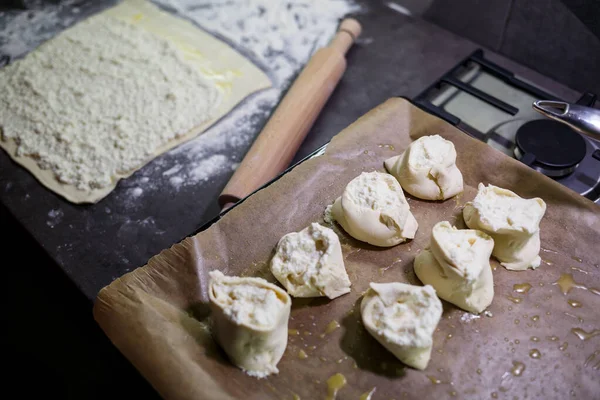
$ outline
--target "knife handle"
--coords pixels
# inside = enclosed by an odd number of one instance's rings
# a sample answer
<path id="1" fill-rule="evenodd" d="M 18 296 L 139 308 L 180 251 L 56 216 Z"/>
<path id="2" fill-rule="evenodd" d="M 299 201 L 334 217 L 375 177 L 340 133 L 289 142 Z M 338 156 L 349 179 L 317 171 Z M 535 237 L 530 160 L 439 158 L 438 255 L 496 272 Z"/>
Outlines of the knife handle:
<path id="1" fill-rule="evenodd" d="M 361 25 L 354 19 L 344 19 L 330 44 L 326 47 L 318 50 L 312 57 L 294 82 L 257 138 L 219 197 L 219 204 L 225 209 L 248 195 L 278 175 L 289 165 L 323 107 L 341 78 L 346 68 L 345 55 L 361 32 Z"/>

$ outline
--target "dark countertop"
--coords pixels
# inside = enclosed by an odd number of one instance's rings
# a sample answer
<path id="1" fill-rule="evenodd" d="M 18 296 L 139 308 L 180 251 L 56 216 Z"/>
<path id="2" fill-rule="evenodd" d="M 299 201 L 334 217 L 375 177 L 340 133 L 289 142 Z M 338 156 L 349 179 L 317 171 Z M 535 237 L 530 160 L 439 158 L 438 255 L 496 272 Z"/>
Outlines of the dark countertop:
<path id="1" fill-rule="evenodd" d="M 80 206 L 69 203 L 46 189 L 30 174 L 12 161 L 5 152 L 0 152 L 0 201 L 26 231 L 32 236 L 89 300 L 93 300 L 100 289 L 121 275 L 145 264 L 149 258 L 191 233 L 218 214 L 217 197 L 232 173 L 224 172 L 194 186 L 185 186 L 175 193 L 167 186 L 146 190 L 132 202 L 129 192 L 136 177 L 146 177 L 151 181 L 161 182 L 162 172 L 176 161 L 185 162 L 184 155 L 169 152 L 150 163 L 129 179 L 123 180 L 110 195 L 95 205 Z M 298 153 L 295 160 L 300 160 L 367 111 L 392 96 L 414 97 L 478 46 L 427 22 L 392 11 L 382 2 L 364 2 L 368 4 L 368 11 L 358 16 L 364 28 L 362 39 L 348 54 L 348 69 Z M 577 93 L 491 52 L 486 52 L 487 57 L 527 79 L 544 86 L 566 100 L 576 100 Z M 240 160 L 250 144 L 228 148 L 231 158 Z M 265 118 L 257 118 L 253 125 L 257 134 L 266 121 Z"/>

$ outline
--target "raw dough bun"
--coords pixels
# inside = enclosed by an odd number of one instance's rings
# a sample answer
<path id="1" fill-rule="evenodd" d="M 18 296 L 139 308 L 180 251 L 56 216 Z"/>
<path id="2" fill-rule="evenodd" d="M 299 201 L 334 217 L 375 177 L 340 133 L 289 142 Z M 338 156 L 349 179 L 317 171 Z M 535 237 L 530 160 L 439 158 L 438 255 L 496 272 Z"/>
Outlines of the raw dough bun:
<path id="1" fill-rule="evenodd" d="M 387 170 L 398 179 L 403 189 L 415 197 L 428 200 L 444 200 L 450 198 L 463 191 L 463 176 L 455 164 L 457 155 L 453 143 L 437 135 L 421 137 L 414 142 L 400 155 L 386 160 L 384 164 Z"/>
<path id="2" fill-rule="evenodd" d="M 541 198 L 523 199 L 511 191 L 491 185 L 485 187 L 481 182 L 478 187 L 478 193 L 474 200 L 466 204 L 463 210 L 463 217 L 468 227 L 481 230 L 489 234 L 494 240 L 494 249 L 492 253 L 507 270 L 525 270 L 529 268 L 535 269 L 540 265 L 541 259 L 539 255 L 540 247 L 539 224 L 546 210 L 546 203 Z"/>
<path id="3" fill-rule="evenodd" d="M 313 222 L 310 226 L 301 231 L 287 234 L 281 238 L 277 246 L 276 253 L 271 262 L 271 272 L 293 297 L 314 297 L 327 296 L 330 300 L 350 292 L 351 283 L 345 269 L 339 238 L 332 230 Z"/>
<path id="4" fill-rule="evenodd" d="M 493 276 L 489 261 L 494 245 L 493 239 L 483 232 L 476 230 L 458 230 L 445 220 L 436 224 L 433 229 L 430 246 L 418 254 L 414 262 L 414 271 L 423 284 L 428 284 L 434 287 L 439 297 L 469 312 L 480 313 L 491 304 L 494 295 Z"/>
<path id="5" fill-rule="evenodd" d="M 370 283 L 370 288 L 366 293 L 361 303 L 361 314 L 363 323 L 368 332 L 380 343 L 400 360 L 407 365 L 421 370 L 425 369 L 430 359 L 433 341 L 432 336 L 442 315 L 442 305 L 436 294 L 435 290 L 429 285 L 422 287 L 396 282 L 390 283 Z"/>
<path id="6" fill-rule="evenodd" d="M 388 174 L 377 172 L 364 172 L 352 180 L 346 187 L 342 195 L 334 203 L 332 209 L 332 216 L 350 235 L 357 239 L 376 246 L 387 247 L 396 245 L 414 237 L 418 227 L 418 223 L 411 212 L 401 187 L 395 178 Z"/>
<path id="7" fill-rule="evenodd" d="M 288 329 L 288 322 L 291 306 L 291 299 L 285 291 L 261 278 L 237 277 L 229 277 L 224 275 L 218 270 L 210 272 L 209 296 L 213 323 L 213 333 L 217 341 L 227 354 L 232 362 L 250 375 L 261 378 L 274 373 L 278 373 L 277 364 L 281 358 L 287 345 Z"/>

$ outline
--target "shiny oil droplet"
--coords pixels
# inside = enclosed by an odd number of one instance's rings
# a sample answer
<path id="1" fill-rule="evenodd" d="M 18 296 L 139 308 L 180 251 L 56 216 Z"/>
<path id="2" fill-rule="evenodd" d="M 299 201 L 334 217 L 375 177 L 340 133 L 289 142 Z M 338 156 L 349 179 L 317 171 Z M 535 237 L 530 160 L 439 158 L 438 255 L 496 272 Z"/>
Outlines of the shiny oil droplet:
<path id="1" fill-rule="evenodd" d="M 334 320 L 327 325 L 327 326 L 325 330 L 325 334 L 328 334 L 334 331 L 339 328 L 340 328 L 340 325 L 338 321 Z"/>
<path id="2" fill-rule="evenodd" d="M 531 317 L 531 320 L 534 322 L 540 321 L 539 320 L 540 317 L 537 315 L 535 315 Z"/>
<path id="3" fill-rule="evenodd" d="M 576 300 L 570 299 L 567 301 L 570 306 L 574 308 L 578 308 L 582 307 L 582 303 Z"/>
<path id="4" fill-rule="evenodd" d="M 508 309 L 510 311 L 512 311 L 513 307 L 511 306 L 509 306 Z"/>
<path id="5" fill-rule="evenodd" d="M 369 391 L 364 393 L 360 396 L 359 400 L 371 400 L 376 390 L 376 387 L 374 387 Z"/>
<path id="6" fill-rule="evenodd" d="M 294 393 L 292 396 L 292 400 L 301 400 L 300 396 Z"/>
<path id="7" fill-rule="evenodd" d="M 477 369 L 476 372 L 477 374 L 481 375 L 482 374 L 482 370 L 481 369 Z"/>
<path id="8" fill-rule="evenodd" d="M 588 356 L 586 360 L 585 359 L 584 367 L 586 367 L 591 363 L 593 362 L 596 356 L 600 354 L 600 350 L 597 350 L 589 356 Z"/>
<path id="9" fill-rule="evenodd" d="M 450 333 L 447 335 L 447 339 L 451 339 L 453 336 L 454 335 Z"/>
<path id="10" fill-rule="evenodd" d="M 288 329 L 288 334 L 291 335 L 298 335 L 301 333 L 298 330 L 294 329 Z"/>
<path id="11" fill-rule="evenodd" d="M 532 285 L 528 283 L 522 283 L 520 284 L 514 284 L 513 287 L 513 291 L 517 292 L 518 293 L 522 293 L 524 294 L 529 292 L 529 291 L 532 287 Z"/>
<path id="12" fill-rule="evenodd" d="M 495 392 L 493 392 L 492 391 L 491 396 L 493 399 L 497 399 L 498 398 L 498 394 Z"/>
<path id="13" fill-rule="evenodd" d="M 568 342 L 564 342 L 563 344 L 559 346 L 559 350 L 561 351 L 565 351 L 568 347 Z"/>
<path id="14" fill-rule="evenodd" d="M 511 301 L 516 304 L 518 304 L 522 302 L 522 299 L 520 298 L 515 297 L 511 296 L 507 296 L 507 298 Z"/>
<path id="15" fill-rule="evenodd" d="M 310 336 L 313 334 L 309 331 L 305 331 L 302 333 L 306 336 Z"/>
<path id="16" fill-rule="evenodd" d="M 307 353 L 303 350 L 301 350 L 303 349 L 299 350 L 298 354 L 298 358 L 300 359 L 304 359 L 308 358 L 308 357 Z"/>
<path id="17" fill-rule="evenodd" d="M 515 342 L 515 344 L 520 344 L 520 340 L 516 339 Z"/>
<path id="18" fill-rule="evenodd" d="M 433 384 L 440 384 L 443 382 L 437 378 L 433 376 L 427 376 L 432 383 Z"/>
<path id="19" fill-rule="evenodd" d="M 580 268 L 571 266 L 570 268 L 571 270 L 579 272 L 587 275 L 588 273 L 589 272 Z"/>
<path id="20" fill-rule="evenodd" d="M 539 342 L 540 339 L 538 337 L 534 336 L 533 336 L 529 339 L 534 342 Z"/>
<path id="21" fill-rule="evenodd" d="M 544 248 L 542 247 L 540 250 L 544 252 L 546 252 L 554 254 L 558 254 L 558 251 L 550 249 Z"/>
<path id="22" fill-rule="evenodd" d="M 600 331 L 599 329 L 595 329 L 589 332 L 587 332 L 580 328 L 572 328 L 571 331 L 574 334 L 582 340 L 587 340 L 593 337 L 600 335 Z"/>
<path id="23" fill-rule="evenodd" d="M 514 322 L 517 326 L 520 322 L 520 320 L 519 319 L 515 319 Z"/>
<path id="24" fill-rule="evenodd" d="M 320 356 L 319 359 L 323 362 L 327 362 L 327 358 L 326 358 L 322 356 Z"/>
<path id="25" fill-rule="evenodd" d="M 327 380 L 328 392 L 326 400 L 332 400 L 336 399 L 339 390 L 343 388 L 347 382 L 345 376 L 340 373 L 336 373 L 336 374 L 332 376 Z"/>
<path id="26" fill-rule="evenodd" d="M 539 350 L 537 349 L 533 349 L 529 351 L 529 356 L 534 359 L 537 359 L 541 358 L 541 354 Z"/>
<path id="27" fill-rule="evenodd" d="M 452 397 L 456 397 L 457 393 L 456 391 L 452 391 L 448 393 L 450 394 L 449 395 Z"/>
<path id="28" fill-rule="evenodd" d="M 517 361 L 513 361 L 513 367 L 511 370 L 512 375 L 515 376 L 521 376 L 525 370 L 525 365 L 522 363 Z"/>
<path id="29" fill-rule="evenodd" d="M 492 318 L 490 317 L 493 317 L 493 315 L 491 311 L 486 310 L 486 311 L 483 312 L 484 316 Z"/>
<path id="30" fill-rule="evenodd" d="M 572 256 L 571 258 L 576 261 L 580 263 L 584 262 L 583 261 L 583 259 L 579 257 L 575 256 Z"/>
<path id="31" fill-rule="evenodd" d="M 587 289 L 585 286 L 581 285 L 574 281 L 572 274 L 562 274 L 557 281 L 552 284 L 558 285 L 563 295 L 567 295 L 573 288 Z"/>
<path id="32" fill-rule="evenodd" d="M 559 339 L 560 338 L 554 335 L 552 336 L 548 336 L 547 339 L 551 341 L 558 341 Z"/>

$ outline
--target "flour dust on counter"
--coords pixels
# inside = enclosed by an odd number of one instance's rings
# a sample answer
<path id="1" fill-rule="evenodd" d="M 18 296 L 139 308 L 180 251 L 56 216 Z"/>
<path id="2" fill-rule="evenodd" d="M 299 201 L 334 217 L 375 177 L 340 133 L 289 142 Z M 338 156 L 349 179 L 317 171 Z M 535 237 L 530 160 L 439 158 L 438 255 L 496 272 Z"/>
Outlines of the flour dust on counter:
<path id="1" fill-rule="evenodd" d="M 156 190 L 160 187 L 168 187 L 175 191 L 201 184 L 206 181 L 225 177 L 237 168 L 245 151 L 249 146 L 260 129 L 260 125 L 275 107 L 285 88 L 304 65 L 316 49 L 327 44 L 335 33 L 338 23 L 344 16 L 361 11 L 360 6 L 349 0 L 292 0 L 277 2 L 266 0 L 238 0 L 223 2 L 208 0 L 152 0 L 168 11 L 190 20 L 217 36 L 225 39 L 260 65 L 275 83 L 273 88 L 257 93 L 242 103 L 202 135 L 170 151 L 166 156 L 154 161 L 147 173 L 134 175 L 132 184 L 141 186 L 146 191 Z M 155 181 L 147 182 L 147 175 L 159 176 Z"/>
<path id="2" fill-rule="evenodd" d="M 218 37 L 225 39 L 238 50 L 250 57 L 269 75 L 274 84 L 272 88 L 256 93 L 243 101 L 204 133 L 155 159 L 143 169 L 122 182 L 127 200 L 136 201 L 165 188 L 177 191 L 217 179 L 225 179 L 236 167 L 267 117 L 274 108 L 285 89 L 314 52 L 320 47 L 326 45 L 335 32 L 339 21 L 348 14 L 361 12 L 361 7 L 352 0 L 291 0 L 279 2 L 264 0 L 240 0 L 221 2 L 202 0 L 152 0 L 164 10 L 189 20 Z M 56 31 L 73 24 L 78 16 L 91 12 L 82 5 L 67 1 L 59 7 L 54 5 L 30 12 L 37 25 L 45 28 L 25 29 L 27 17 L 26 13 L 18 15 L 19 23 L 10 22 L 5 30 L 0 30 L 0 49 L 14 57 L 25 54 L 43 41 L 55 35 Z"/>
<path id="3" fill-rule="evenodd" d="M 154 0 L 154 2 L 176 12 L 182 16 L 191 19 L 205 29 L 212 33 L 225 39 L 246 53 L 264 66 L 275 80 L 276 86 L 283 86 L 305 64 L 316 49 L 326 46 L 335 33 L 339 22 L 345 15 L 360 11 L 360 7 L 351 0 L 286 0 L 282 1 L 262 0 L 232 0 L 228 1 L 202 0 Z"/>
<path id="4" fill-rule="evenodd" d="M 72 25 L 82 17 L 81 8 L 77 6 L 80 0 L 65 0 L 57 3 L 51 2 L 42 2 L 26 11 L 16 10 L 0 12 L 0 16 L 6 23 L 0 26 L 0 55 L 9 56 L 13 59 L 20 58 L 44 41 L 54 37 L 57 29 L 63 29 Z M 86 4 L 85 14 L 91 4 Z"/>
<path id="5" fill-rule="evenodd" d="M 0 84 L 4 89 L 4 96 L 0 103 L 0 121 L 2 132 L 2 144 L 13 157 L 20 157 L 42 170 L 51 171 L 60 184 L 71 186 L 79 190 L 71 196 L 87 202 L 92 191 L 113 186 L 117 177 L 129 174 L 160 153 L 161 149 L 211 118 L 213 111 L 219 104 L 221 95 L 216 86 L 185 60 L 177 49 L 169 42 L 143 29 L 101 13 L 62 33 L 23 59 L 0 70 Z"/>

